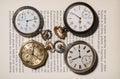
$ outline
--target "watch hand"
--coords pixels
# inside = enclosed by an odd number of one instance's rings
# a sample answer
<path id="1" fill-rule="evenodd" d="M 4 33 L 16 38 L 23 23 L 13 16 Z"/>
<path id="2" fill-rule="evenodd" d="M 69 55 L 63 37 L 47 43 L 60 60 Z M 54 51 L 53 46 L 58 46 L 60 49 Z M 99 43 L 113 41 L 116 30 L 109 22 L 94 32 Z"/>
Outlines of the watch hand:
<path id="1" fill-rule="evenodd" d="M 76 57 L 76 58 L 71 59 L 74 60 L 75 60 L 79 58 L 80 57 Z"/>
<path id="2" fill-rule="evenodd" d="M 71 59 L 74 60 L 80 58 L 81 58 L 80 51 L 81 50 L 77 50 L 79 51 L 79 56 L 75 58 Z"/>
<path id="3" fill-rule="evenodd" d="M 85 57 L 85 59 L 87 63 L 87 59 Z"/>
<path id="4" fill-rule="evenodd" d="M 34 49 L 35 45 L 33 45 L 32 54 L 33 56 L 34 54 Z"/>
<path id="5" fill-rule="evenodd" d="M 81 17 L 80 17 L 74 13 L 70 12 L 77 17 L 81 20 Z"/>
<path id="6" fill-rule="evenodd" d="M 40 60 L 41 60 L 38 56 L 34 55 L 33 56 L 35 57 Z"/>
<path id="7" fill-rule="evenodd" d="M 80 25 L 81 23 L 81 17 L 77 15 L 76 14 L 71 12 L 71 13 L 77 17 L 78 19 L 79 17 L 79 21 L 78 21 Z"/>
<path id="8" fill-rule="evenodd" d="M 39 57 L 35 55 L 34 52 L 35 45 L 33 43 L 32 47 L 33 45 L 32 54 L 33 56 L 40 60 L 42 59 L 38 58 Z"/>
<path id="9" fill-rule="evenodd" d="M 32 21 L 38 19 L 36 18 L 32 19 L 26 20 L 26 22 Z"/>

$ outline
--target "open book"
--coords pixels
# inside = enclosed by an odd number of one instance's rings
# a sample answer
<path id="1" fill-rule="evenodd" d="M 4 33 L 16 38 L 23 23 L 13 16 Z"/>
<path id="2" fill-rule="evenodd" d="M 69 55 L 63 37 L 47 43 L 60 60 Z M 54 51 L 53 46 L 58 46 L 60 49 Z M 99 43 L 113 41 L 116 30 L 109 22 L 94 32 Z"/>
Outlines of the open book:
<path id="1" fill-rule="evenodd" d="M 0 68 L 0 78 L 7 79 L 49 79 L 47 78 L 54 79 L 104 79 L 119 79 L 120 77 L 119 75 L 120 71 L 119 64 L 120 66 L 119 57 L 120 53 L 119 52 L 119 47 L 120 41 L 119 31 L 120 27 L 119 26 L 119 20 L 120 16 L 119 14 L 120 10 L 119 7 L 120 1 L 118 0 L 49 0 L 51 1 L 45 0 L 15 0 L 11 1 L 3 0 L 5 1 L 0 1 L 0 10 L 1 10 L 0 14 L 1 19 L 0 17 L 1 24 L 0 22 L 1 27 L 0 32 L 1 37 L 0 46 L 1 57 L 0 58 L 1 63 Z M 19 50 L 22 44 L 27 41 L 31 39 L 32 38 L 26 38 L 22 36 L 14 29 L 12 21 L 13 15 L 17 9 L 23 6 L 32 6 L 36 8 L 43 15 L 44 21 L 44 25 L 43 30 L 44 30 L 48 29 L 52 31 L 52 40 L 51 38 L 52 43 L 60 39 L 55 35 L 53 30 L 54 26 L 64 26 L 63 17 L 64 12 L 67 7 L 74 2 L 85 2 L 92 6 L 96 12 L 99 18 L 99 26 L 95 33 L 93 35 L 84 38 L 76 36 L 69 32 L 67 37 L 63 40 L 66 45 L 75 41 L 81 40 L 84 41 L 88 42 L 91 46 L 93 46 L 97 53 L 98 57 L 98 62 L 97 66 L 94 71 L 89 74 L 85 75 L 81 75 L 73 73 L 66 65 L 64 59 L 64 53 L 59 53 L 55 52 L 55 53 L 48 52 L 49 56 L 46 62 L 45 66 L 39 68 L 35 70 L 27 67 L 23 65 L 19 57 Z M 45 44 L 45 41 L 42 39 L 40 34 L 33 38 L 33 39 L 42 43 Z"/>

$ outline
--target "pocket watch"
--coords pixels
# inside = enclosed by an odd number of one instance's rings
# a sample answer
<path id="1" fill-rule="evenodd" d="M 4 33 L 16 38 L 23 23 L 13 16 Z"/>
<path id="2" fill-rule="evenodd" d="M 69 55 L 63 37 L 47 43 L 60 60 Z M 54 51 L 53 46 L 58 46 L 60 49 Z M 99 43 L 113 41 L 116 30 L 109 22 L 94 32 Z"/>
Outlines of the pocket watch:
<path id="1" fill-rule="evenodd" d="M 55 34 L 60 38 L 63 39 L 66 37 L 66 32 L 69 31 L 75 35 L 77 36 L 81 36 L 83 37 L 88 36 L 94 33 L 96 30 L 98 26 L 98 17 L 95 11 L 91 6 L 86 3 L 82 2 L 77 2 L 75 3 L 74 3 L 69 6 L 67 6 L 69 7 L 65 10 L 63 19 L 64 21 L 65 27 L 63 27 L 63 28 L 59 26 L 55 26 L 54 29 Z"/>
<path id="2" fill-rule="evenodd" d="M 42 30 L 44 23 L 43 17 L 39 12 L 38 10 L 30 6 L 25 6 L 21 7 L 14 13 L 13 18 L 13 24 L 15 28 L 17 31 L 18 32 L 23 36 L 27 37 L 31 37 L 35 36 L 40 32 L 38 31 Z"/>
<path id="3" fill-rule="evenodd" d="M 33 7 L 29 6 L 24 6 L 22 7 L 21 7 L 18 9 L 17 10 L 14 14 L 13 17 L 13 23 L 14 27 L 18 33 L 25 37 L 33 37 L 39 34 L 40 33 L 44 34 L 42 31 L 44 23 L 44 20 L 42 15 L 38 10 Z M 48 33 L 51 31 L 46 32 Z M 50 34 L 49 39 L 51 36 Z"/>
<path id="4" fill-rule="evenodd" d="M 34 40 L 29 40 L 29 41 L 23 44 L 19 52 L 19 56 L 22 62 L 25 66 L 30 68 L 35 69 L 44 65 L 45 65 L 46 61 L 48 57 L 47 49 L 48 50 L 53 50 L 51 48 L 53 47 L 49 45 L 50 43 L 46 45 L 46 46 L 41 43 Z"/>
<path id="5" fill-rule="evenodd" d="M 82 41 L 75 41 L 75 42 L 68 44 L 67 47 L 65 47 L 63 45 L 63 47 L 62 49 L 58 48 L 60 49 L 58 50 L 64 53 L 64 55 L 64 59 L 66 64 L 70 69 L 72 71 L 78 74 L 87 74 L 91 72 L 96 68 L 98 60 L 97 55 L 97 54 L 94 48 L 86 42 Z M 56 45 L 55 47 L 59 46 L 58 44 L 64 45 L 64 43 L 64 42 L 57 41 L 56 43 L 59 43 L 54 45 Z M 63 49 L 64 47 L 64 52 L 63 51 Z"/>

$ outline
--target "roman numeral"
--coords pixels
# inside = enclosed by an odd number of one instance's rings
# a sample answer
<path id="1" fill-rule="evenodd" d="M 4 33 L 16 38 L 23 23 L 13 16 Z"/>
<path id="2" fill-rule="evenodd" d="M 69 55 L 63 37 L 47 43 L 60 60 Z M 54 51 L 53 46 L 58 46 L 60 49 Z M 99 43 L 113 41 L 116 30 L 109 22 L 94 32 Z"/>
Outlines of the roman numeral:
<path id="1" fill-rule="evenodd" d="M 81 65 L 79 65 L 79 69 L 81 69 Z"/>
<path id="2" fill-rule="evenodd" d="M 70 53 L 73 53 L 73 51 L 70 51 Z"/>
<path id="3" fill-rule="evenodd" d="M 89 53 L 91 51 L 89 50 L 86 52 Z"/>
<path id="4" fill-rule="evenodd" d="M 73 58 L 70 56 L 68 56 L 68 58 Z"/>
<path id="5" fill-rule="evenodd" d="M 85 63 L 84 66 L 86 67 Z"/>
<path id="6" fill-rule="evenodd" d="M 70 60 L 70 63 L 74 62 L 72 61 L 74 60 Z"/>
<path id="7" fill-rule="evenodd" d="M 79 44 L 79 48 L 80 50 L 80 46 Z"/>
<path id="8" fill-rule="evenodd" d="M 76 67 L 76 64 L 74 64 L 74 67 Z"/>
<path id="9" fill-rule="evenodd" d="M 87 48 L 86 47 L 85 45 L 83 49 Z"/>

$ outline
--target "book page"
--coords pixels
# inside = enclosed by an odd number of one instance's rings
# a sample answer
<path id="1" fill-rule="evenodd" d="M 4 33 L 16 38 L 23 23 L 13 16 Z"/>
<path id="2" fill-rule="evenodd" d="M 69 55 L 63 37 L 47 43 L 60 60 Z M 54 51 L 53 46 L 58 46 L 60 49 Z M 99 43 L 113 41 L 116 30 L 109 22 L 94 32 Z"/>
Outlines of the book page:
<path id="1" fill-rule="evenodd" d="M 25 78 L 34 79 L 32 78 L 38 79 L 42 78 L 43 79 L 53 78 L 54 79 L 82 79 L 107 79 L 105 78 L 114 79 L 119 79 L 119 72 L 120 74 L 119 67 L 120 64 L 119 59 L 119 46 L 120 42 L 117 40 L 120 40 L 119 33 L 119 20 L 118 20 L 120 16 L 118 13 L 120 12 L 118 6 L 119 8 L 120 1 L 116 0 L 116 1 L 103 0 L 105 1 L 98 0 L 100 1 L 92 0 L 73 0 L 75 1 L 69 0 L 60 1 L 58 0 L 53 0 L 49 1 L 45 0 L 39 0 L 37 1 L 33 0 L 27 1 L 29 0 L 15 0 L 11 1 L 3 0 L 5 1 L 0 1 L 1 19 L 1 28 L 0 30 L 2 38 L 1 41 L 1 57 L 0 78 L 11 79 L 16 79 L 14 78 L 23 79 L 27 79 Z M 67 46 L 72 43 L 76 41 L 80 40 L 84 41 L 88 43 L 96 50 L 98 57 L 98 62 L 97 66 L 94 71 L 89 74 L 85 75 L 81 75 L 73 73 L 66 65 L 64 58 L 64 53 L 58 53 L 56 52 L 52 53 L 48 51 L 48 55 L 49 55 L 45 65 L 35 70 L 36 69 L 31 69 L 23 65 L 23 64 L 19 56 L 19 52 L 20 48 L 24 42 L 28 42 L 27 41 L 32 39 L 42 43 L 45 44 L 45 42 L 42 38 L 40 34 L 35 37 L 31 38 L 27 38 L 20 35 L 15 29 L 12 22 L 13 15 L 17 9 L 23 6 L 30 6 L 34 7 L 43 15 L 44 21 L 44 25 L 43 30 L 47 30 L 48 29 L 52 31 L 52 36 L 51 40 L 53 44 L 55 41 L 60 40 L 55 34 L 53 30 L 55 25 L 56 26 L 60 26 L 59 25 L 62 27 L 66 26 L 64 24 L 63 17 L 65 9 L 71 4 L 77 2 L 85 2 L 92 6 L 95 10 L 99 18 L 99 24 L 98 28 L 94 34 L 90 36 L 84 38 L 73 35 L 71 32 L 68 32 L 67 37 L 63 40 L 62 40 L 66 45 Z"/>

